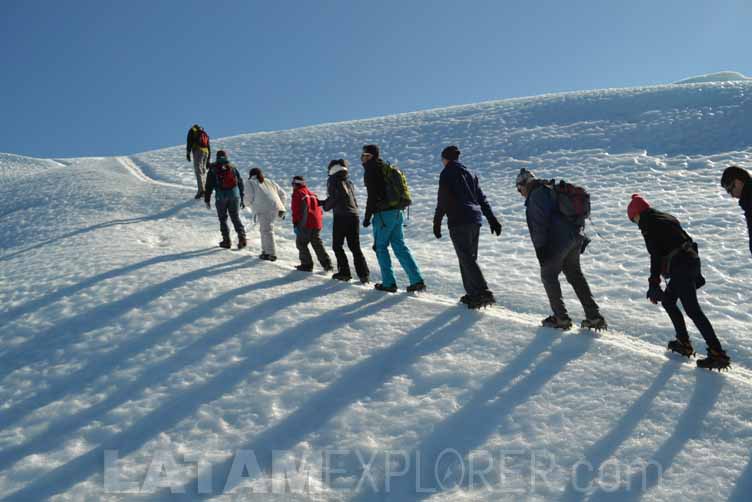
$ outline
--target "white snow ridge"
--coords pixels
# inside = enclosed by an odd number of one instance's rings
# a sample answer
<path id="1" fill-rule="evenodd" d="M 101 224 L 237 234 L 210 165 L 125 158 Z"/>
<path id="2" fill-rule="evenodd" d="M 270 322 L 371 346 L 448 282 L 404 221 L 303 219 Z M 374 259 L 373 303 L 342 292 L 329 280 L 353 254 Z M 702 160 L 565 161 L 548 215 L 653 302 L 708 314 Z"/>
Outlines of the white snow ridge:
<path id="1" fill-rule="evenodd" d="M 723 168 L 733 163 L 748 167 L 752 153 L 752 82 L 740 80 L 547 95 L 215 140 L 245 176 L 256 165 L 284 187 L 293 175 L 305 175 L 311 188 L 323 196 L 329 159 L 348 157 L 361 206 L 366 202 L 358 158 L 362 144 L 373 142 L 406 172 L 414 200 L 405 233 L 428 284 L 428 294 L 390 294 L 292 270 L 297 260 L 289 219 L 279 223 L 279 262 L 259 261 L 258 230 L 246 211 L 251 251 L 231 252 L 217 248 L 219 233 L 215 214 L 194 198 L 193 172 L 180 146 L 130 157 L 44 160 L 0 155 L 0 498 L 17 501 L 243 500 L 276 501 L 723 500 L 748 501 L 752 496 L 752 338 L 750 334 L 750 259 L 743 213 L 718 184 Z M 577 329 L 563 333 L 538 327 L 549 311 L 514 178 L 520 167 L 587 187 L 592 195 L 591 243 L 582 266 L 611 329 L 601 335 Z M 645 300 L 649 263 L 640 231 L 626 219 L 626 203 L 636 191 L 658 208 L 674 213 L 699 245 L 707 284 L 698 296 L 734 364 L 729 373 L 710 373 L 664 351 L 674 332 L 664 311 Z M 478 314 L 456 304 L 462 289 L 456 257 L 447 236 L 437 242 L 430 231 L 443 146 L 458 144 L 465 164 L 476 173 L 504 228 L 498 239 L 483 226 L 479 261 L 499 305 Z M 374 282 L 379 280 L 369 229 L 361 231 Z M 575 321 L 583 315 L 572 289 L 564 282 L 565 297 Z M 326 215 L 323 235 L 330 244 L 331 216 Z M 695 347 L 705 352 L 700 335 L 691 327 Z"/>

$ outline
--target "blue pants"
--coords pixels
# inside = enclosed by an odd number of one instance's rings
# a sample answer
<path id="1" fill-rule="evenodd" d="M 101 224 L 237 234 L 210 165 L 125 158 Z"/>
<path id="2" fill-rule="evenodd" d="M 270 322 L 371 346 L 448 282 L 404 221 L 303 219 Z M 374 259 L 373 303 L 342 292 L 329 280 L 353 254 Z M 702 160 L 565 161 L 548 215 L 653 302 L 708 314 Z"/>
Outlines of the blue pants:
<path id="1" fill-rule="evenodd" d="M 396 281 L 388 248 L 390 244 L 396 257 L 405 271 L 412 285 L 423 281 L 420 271 L 409 249 L 404 242 L 403 228 L 403 216 L 401 210 L 396 209 L 380 212 L 375 214 L 372 220 L 374 243 L 374 248 L 381 271 L 382 283 L 386 286 L 396 285 Z"/>

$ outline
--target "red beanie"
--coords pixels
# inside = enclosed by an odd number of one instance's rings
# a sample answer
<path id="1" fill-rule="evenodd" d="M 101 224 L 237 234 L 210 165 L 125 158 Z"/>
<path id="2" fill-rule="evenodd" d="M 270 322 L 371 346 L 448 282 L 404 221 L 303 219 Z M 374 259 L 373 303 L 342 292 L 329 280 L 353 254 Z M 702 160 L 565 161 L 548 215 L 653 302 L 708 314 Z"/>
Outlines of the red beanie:
<path id="1" fill-rule="evenodd" d="M 650 206 L 641 196 L 637 194 L 633 194 L 627 208 L 627 212 L 629 220 L 633 220 L 636 215 L 640 214 L 646 210 L 650 208 Z"/>

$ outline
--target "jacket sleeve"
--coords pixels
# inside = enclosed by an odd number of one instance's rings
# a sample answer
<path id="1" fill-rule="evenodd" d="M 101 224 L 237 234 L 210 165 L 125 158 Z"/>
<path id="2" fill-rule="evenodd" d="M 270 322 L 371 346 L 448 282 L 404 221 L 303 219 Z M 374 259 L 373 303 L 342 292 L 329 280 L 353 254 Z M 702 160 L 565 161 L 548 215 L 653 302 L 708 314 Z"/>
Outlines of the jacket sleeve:
<path id="1" fill-rule="evenodd" d="M 749 242 L 750 253 L 752 253 L 752 209 L 745 211 L 745 215 L 747 223 L 748 228 L 748 232 Z"/>
<path id="2" fill-rule="evenodd" d="M 241 201 L 244 200 L 245 191 L 245 187 L 244 182 L 242 177 L 237 169 L 238 168 L 233 168 L 234 170 L 238 185 L 238 186 L 240 193 L 240 197 Z"/>
<path id="3" fill-rule="evenodd" d="M 437 197 L 437 203 L 434 215 L 434 226 L 441 226 L 443 218 L 446 214 L 449 196 L 449 188 L 445 173 L 443 170 L 439 179 L 439 185 Z"/>
<path id="4" fill-rule="evenodd" d="M 212 168 L 210 167 L 208 168 L 205 184 L 204 195 L 204 199 L 206 203 L 209 203 L 211 199 L 211 195 L 215 187 L 215 176 Z"/>
<path id="5" fill-rule="evenodd" d="M 477 176 L 475 175 L 474 180 L 477 191 L 478 202 L 481 208 L 481 211 L 488 221 L 495 219 L 495 216 L 488 202 L 486 197 L 481 188 Z"/>
<path id="6" fill-rule="evenodd" d="M 650 273 L 649 282 L 651 283 L 660 284 L 661 280 L 662 258 L 656 246 L 654 234 L 655 230 L 646 225 L 645 228 L 641 228 L 645 242 L 647 250 L 650 256 Z"/>
<path id="7" fill-rule="evenodd" d="M 545 248 L 548 243 L 549 228 L 551 224 L 551 210 L 548 191 L 547 187 L 541 187 L 534 190 L 528 197 L 526 213 L 527 222 L 533 244 L 536 249 L 540 249 Z"/>
<path id="8" fill-rule="evenodd" d="M 364 178 L 364 182 L 367 192 L 367 198 L 365 214 L 365 219 L 369 221 L 375 212 L 385 189 L 383 180 L 381 174 L 375 165 L 365 169 Z"/>
<path id="9" fill-rule="evenodd" d="M 302 229 L 306 228 L 307 221 L 308 217 L 308 198 L 304 196 L 305 197 L 301 197 L 300 204 L 301 209 L 302 213 L 300 220 L 296 226 Z"/>
<path id="10" fill-rule="evenodd" d="M 256 183 L 249 179 L 248 185 L 247 196 L 247 201 L 249 206 L 253 209 L 256 198 Z"/>
<path id="11" fill-rule="evenodd" d="M 282 202 L 283 207 L 285 206 L 286 202 L 287 195 L 285 191 L 276 183 L 272 182 L 275 189 L 276 190 L 281 202 Z"/>
<path id="12" fill-rule="evenodd" d="M 190 154 L 192 149 L 193 137 L 193 130 L 191 127 L 188 132 L 186 142 L 186 146 L 187 154 Z"/>
<path id="13" fill-rule="evenodd" d="M 323 201 L 323 210 L 328 211 L 332 210 L 336 205 L 336 198 L 338 189 L 337 184 L 332 178 L 327 180 L 327 199 Z"/>

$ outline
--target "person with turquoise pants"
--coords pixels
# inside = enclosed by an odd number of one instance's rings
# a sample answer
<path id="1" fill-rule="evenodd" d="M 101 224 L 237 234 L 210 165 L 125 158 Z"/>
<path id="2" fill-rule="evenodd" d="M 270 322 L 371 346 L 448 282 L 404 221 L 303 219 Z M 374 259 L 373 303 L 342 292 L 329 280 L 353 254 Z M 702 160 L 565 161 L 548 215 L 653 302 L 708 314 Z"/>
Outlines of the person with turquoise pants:
<path id="1" fill-rule="evenodd" d="M 380 157 L 380 151 L 378 145 L 364 145 L 361 160 L 364 170 L 364 182 L 368 194 L 363 226 L 367 227 L 373 224 L 374 248 L 381 271 L 382 282 L 374 285 L 375 289 L 392 293 L 398 291 L 388 247 L 391 246 L 396 257 L 409 278 L 410 285 L 406 288 L 408 292 L 424 291 L 426 287 L 421 273 L 410 250 L 405 243 L 403 231 L 403 217 L 401 209 L 390 209 L 385 205 L 386 193 L 385 180 L 383 174 L 383 161 Z"/>

